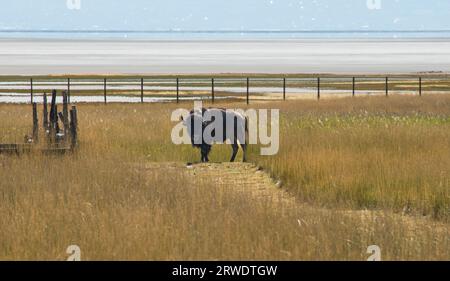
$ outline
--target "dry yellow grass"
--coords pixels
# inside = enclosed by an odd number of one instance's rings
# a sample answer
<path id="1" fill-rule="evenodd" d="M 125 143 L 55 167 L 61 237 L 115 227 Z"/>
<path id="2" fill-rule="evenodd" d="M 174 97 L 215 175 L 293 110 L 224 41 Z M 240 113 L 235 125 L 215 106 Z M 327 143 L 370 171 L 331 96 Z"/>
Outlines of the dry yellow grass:
<path id="1" fill-rule="evenodd" d="M 388 99 L 380 97 L 322 101 L 318 102 L 289 103 L 289 105 L 279 105 L 283 113 L 281 118 L 282 126 L 280 153 L 273 158 L 257 157 L 255 161 L 267 167 L 278 177 L 282 178 L 291 190 L 305 201 L 334 208 L 382 209 L 428 216 L 445 221 L 450 222 L 450 98 L 446 96 L 420 97 L 392 97 Z"/>
<path id="2" fill-rule="evenodd" d="M 77 154 L 60 157 L 47 157 L 36 155 L 17 157 L 0 156 L 0 260 L 64 260 L 66 247 L 74 243 L 81 246 L 83 260 L 201 260 L 205 259 L 302 260 L 363 260 L 367 258 L 366 248 L 374 243 L 382 247 L 382 259 L 401 260 L 448 260 L 450 256 L 450 229 L 445 212 L 437 212 L 439 220 L 415 216 L 419 212 L 431 213 L 438 199 L 443 210 L 448 210 L 449 168 L 449 97 L 439 96 L 420 99 L 415 97 L 367 98 L 317 102 L 303 101 L 259 104 L 254 106 L 280 108 L 282 113 L 282 144 L 279 156 L 263 159 L 256 154 L 258 148 L 252 148 L 251 159 L 285 181 L 294 204 L 285 204 L 275 200 L 264 200 L 244 187 L 239 189 L 231 182 L 220 185 L 209 175 L 191 176 L 181 163 L 196 161 L 200 155 L 189 146 L 173 146 L 170 140 L 170 113 L 178 105 L 79 105 L 80 131 L 80 149 Z M 30 107 L 17 105 L 0 105 L 0 142 L 21 141 L 24 134 L 30 131 Z M 213 147 L 213 161 L 225 161 L 230 155 L 230 147 Z M 410 217 L 391 212 L 402 208 L 401 200 L 408 200 Z M 177 162 L 177 169 L 170 169 L 165 162 Z M 152 162 L 161 162 L 161 168 L 148 168 Z M 230 107 L 243 107 L 240 103 L 219 105 Z M 379 211 L 358 212 L 363 207 Z M 399 201 L 392 202 L 391 195 L 396 193 Z M 191 108 L 192 103 L 183 103 L 182 107 Z M 274 190 L 273 195 L 285 191 Z"/>

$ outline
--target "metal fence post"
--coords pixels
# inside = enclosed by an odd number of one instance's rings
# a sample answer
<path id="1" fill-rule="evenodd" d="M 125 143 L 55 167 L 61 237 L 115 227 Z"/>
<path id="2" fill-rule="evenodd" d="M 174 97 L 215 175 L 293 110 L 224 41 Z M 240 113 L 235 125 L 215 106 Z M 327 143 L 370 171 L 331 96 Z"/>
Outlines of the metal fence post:
<path id="1" fill-rule="evenodd" d="M 286 78 L 283 78 L 283 99 L 285 102 L 286 98 Z"/>
<path id="2" fill-rule="evenodd" d="M 176 102 L 179 103 L 179 78 L 176 78 Z"/>
<path id="3" fill-rule="evenodd" d="M 247 89 L 246 94 L 246 102 L 248 106 L 249 103 L 249 91 L 250 93 L 249 87 L 250 79 L 251 78 L 247 77 L 247 82 L 246 80 L 247 84 L 246 82 Z"/>
<path id="4" fill-rule="evenodd" d="M 67 93 L 68 103 L 70 103 L 71 94 L 70 85 L 70 78 L 67 78 Z"/>
<path id="5" fill-rule="evenodd" d="M 33 104 L 34 100 L 33 85 L 33 78 L 30 78 L 30 90 L 31 104 Z"/>
<path id="6" fill-rule="evenodd" d="M 144 78 L 141 78 L 141 103 L 144 103 Z"/>
<path id="7" fill-rule="evenodd" d="M 390 78 L 386 77 L 385 83 L 386 97 L 389 96 L 389 79 Z"/>
<path id="8" fill-rule="evenodd" d="M 211 80 L 211 88 L 212 86 L 211 90 L 212 98 L 212 103 L 216 102 L 215 101 L 215 81 L 213 77 Z"/>
<path id="9" fill-rule="evenodd" d="M 422 96 L 422 77 L 419 77 L 419 96 Z"/>
<path id="10" fill-rule="evenodd" d="M 356 78 L 354 76 L 352 79 L 352 94 L 353 98 L 355 95 L 355 91 L 356 85 L 355 86 L 356 82 Z"/>
<path id="11" fill-rule="evenodd" d="M 320 90 L 320 86 L 321 80 L 319 76 L 317 79 L 317 99 L 320 100 L 320 94 L 321 96 Z"/>
<path id="12" fill-rule="evenodd" d="M 108 79 L 104 78 L 104 103 L 107 104 L 107 80 Z"/>

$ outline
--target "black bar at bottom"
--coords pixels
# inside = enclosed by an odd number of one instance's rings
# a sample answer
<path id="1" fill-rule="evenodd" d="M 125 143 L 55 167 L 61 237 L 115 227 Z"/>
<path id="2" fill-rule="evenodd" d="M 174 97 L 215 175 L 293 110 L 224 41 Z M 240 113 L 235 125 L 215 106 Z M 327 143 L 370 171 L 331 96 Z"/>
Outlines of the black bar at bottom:
<path id="1" fill-rule="evenodd" d="M 74 280 L 86 277 L 100 276 L 104 279 L 109 276 L 116 277 L 113 279 L 121 279 L 128 280 L 130 276 L 139 276 L 149 280 L 315 280 L 321 277 L 331 276 L 333 278 L 325 280 L 334 280 L 339 277 L 358 280 L 383 280 L 386 276 L 401 275 L 403 280 L 413 277 L 446 276 L 450 273 L 449 263 L 442 262 L 432 263 L 425 263 L 415 262 L 411 263 L 401 262 L 394 263 L 386 262 L 269 262 L 264 262 L 94 262 L 90 263 L 86 262 L 12 262 L 0 263 L 0 272 L 6 276 L 11 273 L 16 278 L 22 275 L 49 277 L 55 277 L 60 280 L 69 277 Z"/>

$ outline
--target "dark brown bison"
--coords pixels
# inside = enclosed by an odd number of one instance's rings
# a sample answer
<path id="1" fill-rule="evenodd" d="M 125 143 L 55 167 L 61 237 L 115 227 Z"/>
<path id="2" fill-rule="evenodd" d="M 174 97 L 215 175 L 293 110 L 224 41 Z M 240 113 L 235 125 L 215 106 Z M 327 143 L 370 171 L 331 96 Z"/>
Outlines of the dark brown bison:
<path id="1" fill-rule="evenodd" d="M 207 109 L 203 108 L 200 110 L 192 110 L 187 118 L 183 120 L 191 139 L 193 147 L 199 148 L 201 152 L 201 162 L 209 162 L 208 156 L 214 143 L 224 143 L 228 141 L 230 142 L 233 150 L 231 160 L 229 161 L 234 162 L 240 145 L 243 151 L 243 161 L 246 161 L 248 122 L 247 118 L 242 114 L 238 112 L 230 110 L 215 108 Z"/>

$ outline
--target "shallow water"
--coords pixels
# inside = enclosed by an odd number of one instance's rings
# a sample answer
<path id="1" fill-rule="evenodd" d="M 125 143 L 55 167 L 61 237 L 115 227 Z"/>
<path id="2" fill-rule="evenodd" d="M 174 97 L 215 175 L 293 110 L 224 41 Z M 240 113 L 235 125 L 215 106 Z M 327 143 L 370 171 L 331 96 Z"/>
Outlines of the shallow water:
<path id="1" fill-rule="evenodd" d="M 30 103 L 31 99 L 29 94 L 0 94 L 0 103 L 4 103 L 25 104 Z M 104 103 L 104 96 L 71 96 L 70 101 L 72 103 Z M 117 95 L 111 96 L 113 95 L 107 97 L 107 103 L 141 103 L 141 98 L 139 97 L 121 96 Z M 155 103 L 174 102 L 176 101 L 176 97 L 144 97 L 143 102 L 146 103 Z M 200 97 L 182 97 L 178 98 L 182 101 L 193 100 L 206 100 L 210 98 L 204 97 Z M 33 102 L 39 103 L 43 103 L 43 96 L 34 96 Z M 58 96 L 56 100 L 57 104 L 62 104 L 62 97 Z M 223 97 L 216 97 L 216 99 L 226 99 Z"/>
<path id="2" fill-rule="evenodd" d="M 31 102 L 31 98 L 30 94 L 18 93 L 0 93 L 0 103 L 27 104 Z M 96 95 L 82 96 L 72 95 L 70 99 L 70 103 L 104 103 L 104 95 Z M 129 96 L 119 95 L 107 95 L 107 103 L 141 103 L 141 96 Z M 295 97 L 300 98 L 316 98 L 317 92 L 313 89 L 292 89 L 286 92 L 289 98 Z M 146 103 L 159 103 L 176 102 L 176 95 L 164 97 L 144 97 L 143 102 Z M 261 94 L 254 94 L 250 96 L 250 99 L 282 99 L 282 93 L 273 91 Z M 345 90 L 321 90 L 321 95 L 326 96 L 337 96 L 335 97 L 351 96 L 351 91 Z M 179 101 L 210 100 L 210 96 L 204 96 L 192 95 L 190 96 L 180 96 Z M 386 91 L 372 91 L 357 91 L 356 96 L 384 95 Z M 215 100 L 224 100 L 229 99 L 244 98 L 245 94 L 240 95 L 236 94 L 237 95 L 216 96 Z M 390 91 L 390 95 L 418 95 L 417 91 Z M 44 102 L 41 94 L 33 96 L 33 102 L 40 103 Z M 62 97 L 58 95 L 56 101 L 60 105 L 62 102 Z M 436 93 L 446 93 L 444 92 L 433 92 Z M 51 101 L 49 97 L 47 101 Z"/>

